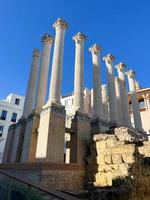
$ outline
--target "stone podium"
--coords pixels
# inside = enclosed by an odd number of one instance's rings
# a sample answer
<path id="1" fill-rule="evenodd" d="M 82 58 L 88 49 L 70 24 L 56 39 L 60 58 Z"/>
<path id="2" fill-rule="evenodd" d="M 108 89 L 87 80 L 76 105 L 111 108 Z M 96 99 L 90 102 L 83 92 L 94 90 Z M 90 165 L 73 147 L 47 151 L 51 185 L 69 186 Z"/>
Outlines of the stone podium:
<path id="1" fill-rule="evenodd" d="M 53 104 L 49 105 L 46 105 L 44 106 L 40 116 L 40 120 L 39 131 L 37 146 L 36 155 L 36 159 L 37 161 L 53 163 L 64 163 L 64 144 L 65 124 L 65 117 L 66 115 L 64 106 L 57 105 Z"/>
<path id="2" fill-rule="evenodd" d="M 73 132 L 71 135 L 70 150 L 71 148 L 70 155 L 70 163 L 86 164 L 85 163 L 85 159 L 87 155 L 87 151 L 90 139 L 90 118 L 87 114 L 76 111 L 76 112 L 72 120 L 71 128 Z"/>
<path id="3" fill-rule="evenodd" d="M 13 142 L 11 152 L 10 158 L 10 162 L 20 162 L 22 150 L 24 138 L 25 131 L 26 125 L 26 120 L 25 118 L 21 118 L 16 125 L 16 129 L 15 130 Z"/>
<path id="4" fill-rule="evenodd" d="M 21 157 L 21 162 L 34 162 L 35 160 L 36 149 L 38 133 L 38 130 L 40 118 L 40 111 L 38 110 L 33 110 L 33 111 L 28 117 L 26 121 L 25 135 L 24 138 L 23 147 Z"/>
<path id="5" fill-rule="evenodd" d="M 9 126 L 8 133 L 5 146 L 4 152 L 3 156 L 2 163 L 8 163 L 10 161 L 10 157 L 12 148 L 12 144 L 13 144 L 14 137 L 16 126 L 16 124 L 11 124 L 13 125 Z"/>

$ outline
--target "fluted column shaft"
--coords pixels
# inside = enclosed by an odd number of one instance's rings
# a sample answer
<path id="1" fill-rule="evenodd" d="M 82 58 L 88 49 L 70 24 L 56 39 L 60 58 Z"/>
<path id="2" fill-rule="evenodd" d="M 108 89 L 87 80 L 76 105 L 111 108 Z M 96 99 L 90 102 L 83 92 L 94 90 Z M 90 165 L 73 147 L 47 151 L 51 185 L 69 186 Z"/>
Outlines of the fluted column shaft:
<path id="1" fill-rule="evenodd" d="M 54 49 L 53 60 L 52 67 L 51 78 L 50 87 L 49 98 L 49 102 L 56 103 L 56 104 L 60 104 L 61 91 L 62 83 L 62 74 L 63 60 L 64 42 L 65 31 L 68 26 L 68 24 L 64 21 L 60 19 L 58 19 L 54 25 L 56 31 L 55 42 Z"/>
<path id="2" fill-rule="evenodd" d="M 76 46 L 75 53 L 75 68 L 74 85 L 74 104 L 73 102 L 74 111 L 79 111 L 84 112 L 84 79 L 83 74 L 84 68 L 83 70 L 84 64 L 84 41 L 86 40 L 86 36 L 85 35 L 81 33 L 77 33 L 73 38 L 73 39 L 75 42 L 75 48 Z"/>
<path id="3" fill-rule="evenodd" d="M 103 112 L 102 95 L 102 88 L 101 81 L 100 64 L 100 55 L 101 47 L 98 45 L 96 44 L 92 46 L 89 50 L 91 51 L 92 55 L 93 72 L 93 115 L 94 117 L 98 117 L 102 119 L 103 119 L 104 115 L 103 117 Z"/>
<path id="4" fill-rule="evenodd" d="M 110 120 L 118 123 L 118 112 L 117 101 L 116 96 L 115 85 L 114 76 L 113 65 L 114 57 L 110 54 L 107 55 L 107 56 L 102 59 L 105 61 L 105 62 L 107 70 L 107 74 L 108 86 L 108 90 L 109 106 L 110 116 Z"/>
<path id="5" fill-rule="evenodd" d="M 38 82 L 37 91 L 35 102 L 35 109 L 42 109 L 43 106 L 45 102 L 47 88 L 48 72 L 49 68 L 50 54 L 51 49 L 54 39 L 52 37 L 47 34 L 46 34 L 42 37 L 43 49 L 41 60 L 41 63 L 40 74 Z"/>
<path id="6" fill-rule="evenodd" d="M 128 95 L 126 87 L 125 72 L 124 70 L 126 66 L 124 63 L 118 63 L 120 64 L 116 65 L 117 70 L 119 79 L 120 81 L 120 93 L 121 99 L 122 115 L 122 125 L 129 127 L 131 126 L 130 114 L 129 113 L 129 108 Z"/>
<path id="7" fill-rule="evenodd" d="M 32 63 L 30 73 L 27 89 L 26 94 L 24 106 L 23 113 L 23 117 L 28 117 L 28 116 L 32 111 L 33 106 L 34 98 L 35 93 L 36 85 L 37 76 L 38 68 L 40 53 L 38 49 L 34 49 L 33 54 Z"/>
<path id="8" fill-rule="evenodd" d="M 122 117 L 123 119 L 122 115 L 123 115 L 122 111 L 122 107 L 121 94 L 121 90 L 120 79 L 117 77 L 115 77 L 115 85 L 116 95 L 118 110 L 118 114 L 119 116 L 118 121 L 120 125 L 123 125 L 123 120 Z"/>
<path id="9" fill-rule="evenodd" d="M 128 70 L 130 71 L 126 72 L 128 79 L 130 92 L 132 104 L 133 115 L 135 127 L 138 130 L 142 130 L 142 125 L 141 116 L 140 114 L 138 101 L 136 92 L 135 81 L 134 76 L 135 78 L 135 72 L 132 70 Z"/>
<path id="10" fill-rule="evenodd" d="M 102 85 L 102 97 L 103 111 L 104 118 L 105 120 L 109 120 L 109 117 L 108 112 L 109 114 L 108 109 L 108 98 L 107 89 L 107 85 Z"/>

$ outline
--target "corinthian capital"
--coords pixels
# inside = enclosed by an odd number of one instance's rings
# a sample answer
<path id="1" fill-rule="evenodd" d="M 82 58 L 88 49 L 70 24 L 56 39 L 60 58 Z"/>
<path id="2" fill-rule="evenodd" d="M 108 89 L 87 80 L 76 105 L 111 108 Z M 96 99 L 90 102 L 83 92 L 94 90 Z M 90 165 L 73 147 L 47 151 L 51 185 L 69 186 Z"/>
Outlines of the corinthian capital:
<path id="1" fill-rule="evenodd" d="M 83 41 L 87 40 L 87 36 L 84 34 L 80 32 L 79 32 L 73 36 L 73 40 L 76 42 L 79 41 Z"/>
<path id="2" fill-rule="evenodd" d="M 54 38 L 47 33 L 45 33 L 42 38 L 41 40 L 44 44 L 45 43 L 53 44 L 54 40 Z"/>
<path id="3" fill-rule="evenodd" d="M 103 56 L 103 60 L 105 61 L 106 64 L 107 62 L 111 64 L 115 59 L 115 57 L 110 53 L 108 54 L 104 57 Z"/>
<path id="4" fill-rule="evenodd" d="M 95 44 L 93 45 L 89 48 L 89 51 L 92 53 L 98 54 L 101 50 L 102 52 L 102 47 L 100 45 L 96 44 Z"/>
<path id="5" fill-rule="evenodd" d="M 58 28 L 63 30 L 68 28 L 68 26 L 69 26 L 67 22 L 60 18 L 59 17 L 53 25 L 54 28 Z"/>
<path id="6" fill-rule="evenodd" d="M 125 73 L 128 77 L 129 78 L 135 78 L 135 73 L 136 75 L 135 71 L 133 71 L 132 69 L 130 70 Z"/>
<path id="7" fill-rule="evenodd" d="M 33 56 L 35 57 L 39 57 L 40 56 L 40 52 L 39 49 L 35 48 L 33 51 Z"/>
<path id="8" fill-rule="evenodd" d="M 120 64 L 115 65 L 115 68 L 120 70 L 123 71 L 125 71 L 123 70 L 127 67 L 126 66 L 123 62 L 118 63 Z"/>

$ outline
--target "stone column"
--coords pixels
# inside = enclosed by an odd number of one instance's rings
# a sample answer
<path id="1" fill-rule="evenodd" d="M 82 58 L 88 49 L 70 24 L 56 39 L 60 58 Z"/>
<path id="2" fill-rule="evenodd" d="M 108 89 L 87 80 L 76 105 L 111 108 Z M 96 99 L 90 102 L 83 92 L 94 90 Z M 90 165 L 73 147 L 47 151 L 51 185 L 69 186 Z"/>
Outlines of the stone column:
<path id="1" fill-rule="evenodd" d="M 126 74 L 128 78 L 130 92 L 132 104 L 133 115 L 135 127 L 138 130 L 143 130 L 142 127 L 141 115 L 140 114 L 138 101 L 136 92 L 135 81 L 135 72 L 132 70 L 128 70 L 130 71 L 126 72 Z"/>
<path id="2" fill-rule="evenodd" d="M 38 135 L 36 154 L 36 159 L 41 162 L 62 163 L 64 163 L 64 152 L 65 120 L 66 115 L 65 108 L 65 107 L 60 104 L 61 85 L 62 69 L 63 54 L 64 40 L 64 36 L 65 30 L 68 26 L 68 25 L 64 20 L 60 19 L 58 19 L 54 24 L 54 25 L 56 32 L 53 61 L 51 80 L 50 93 L 49 100 L 47 104 L 43 106 L 43 109 L 40 116 L 39 134 Z"/>
<path id="3" fill-rule="evenodd" d="M 147 110 L 150 111 L 150 94 L 146 94 L 146 98 L 147 106 Z"/>
<path id="4" fill-rule="evenodd" d="M 93 116 L 96 117 L 100 117 L 98 118 L 103 119 L 103 113 L 102 96 L 102 90 L 101 81 L 100 64 L 100 52 L 102 49 L 98 44 L 94 44 L 89 50 L 91 51 L 92 55 L 93 72 Z"/>
<path id="5" fill-rule="evenodd" d="M 40 74 L 37 88 L 37 92 L 35 102 L 35 109 L 42 109 L 43 106 L 45 102 L 47 86 L 48 73 L 50 57 L 50 53 L 52 45 L 54 41 L 53 37 L 47 34 L 47 33 L 42 37 L 43 49 L 43 50 L 41 58 L 41 63 Z"/>
<path id="6" fill-rule="evenodd" d="M 124 71 L 126 66 L 125 64 L 121 62 L 122 63 L 120 63 L 114 67 L 118 68 L 117 69 L 118 75 L 120 82 L 120 92 L 121 100 L 122 120 L 122 125 L 129 127 L 131 127 L 131 124 L 129 110 L 128 94 L 127 91 L 126 86 L 125 71 Z"/>
<path id="7" fill-rule="evenodd" d="M 149 94 L 143 94 L 142 96 L 144 100 L 146 110 L 149 111 L 150 109 L 150 102 L 149 98 L 150 100 Z"/>
<path id="8" fill-rule="evenodd" d="M 106 85 L 102 85 L 102 99 L 103 107 L 104 119 L 108 121 L 109 119 L 109 113 L 108 115 L 109 111 L 108 109 L 109 107 L 108 102 L 108 98 L 107 85 L 105 84 Z"/>
<path id="9" fill-rule="evenodd" d="M 78 32 L 73 38 L 73 39 L 75 42 L 76 49 L 75 50 L 75 69 L 74 86 L 74 101 L 73 108 L 74 106 L 74 111 L 77 111 L 84 112 L 84 80 L 83 76 L 84 58 L 84 41 L 88 38 L 82 33 Z"/>
<path id="10" fill-rule="evenodd" d="M 25 117 L 26 118 L 32 111 L 34 99 L 35 92 L 36 86 L 37 74 L 38 70 L 38 66 L 40 53 L 38 49 L 34 49 L 33 52 L 33 56 L 31 68 L 30 73 L 28 84 L 28 87 L 27 88 L 25 100 L 23 112 L 23 117 Z"/>
<path id="11" fill-rule="evenodd" d="M 110 119 L 113 123 L 114 122 L 118 123 L 118 111 L 117 102 L 116 95 L 115 86 L 114 75 L 113 66 L 113 62 L 115 58 L 110 54 L 109 54 L 102 59 L 105 61 L 105 62 L 107 70 L 108 87 L 108 91 L 109 105 L 110 115 Z"/>
<path id="12" fill-rule="evenodd" d="M 119 116 L 118 121 L 120 125 L 123 125 L 123 121 L 122 116 L 123 115 L 122 111 L 122 107 L 121 94 L 120 79 L 117 77 L 115 77 L 115 83 L 116 97 L 117 101 L 118 113 Z"/>
<path id="13" fill-rule="evenodd" d="M 57 104 L 61 104 L 60 101 L 61 92 L 62 78 L 62 73 L 63 59 L 64 41 L 65 32 L 68 27 L 68 24 L 63 20 L 59 18 L 54 24 L 53 27 L 54 27 L 56 32 L 55 41 L 54 49 L 53 60 L 52 66 L 51 81 L 50 85 L 49 102 L 51 102 Z"/>

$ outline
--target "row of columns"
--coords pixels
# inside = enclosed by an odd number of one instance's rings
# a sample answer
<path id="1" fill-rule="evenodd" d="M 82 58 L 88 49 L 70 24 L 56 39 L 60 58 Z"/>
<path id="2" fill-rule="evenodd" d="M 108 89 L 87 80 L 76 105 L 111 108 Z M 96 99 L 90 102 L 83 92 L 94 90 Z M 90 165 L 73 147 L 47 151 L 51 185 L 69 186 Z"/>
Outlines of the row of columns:
<path id="1" fill-rule="evenodd" d="M 53 37 L 47 34 L 42 37 L 43 49 L 41 56 L 41 64 L 36 95 L 35 94 L 39 61 L 40 53 L 38 49 L 34 49 L 30 74 L 22 118 L 27 118 L 32 113 L 33 109 L 41 111 L 40 121 L 38 118 L 35 127 L 39 129 L 36 148 L 36 157 L 42 158 L 46 157 L 47 161 L 52 160 L 58 162 L 63 162 L 64 139 L 65 125 L 65 111 L 60 102 L 61 94 L 63 60 L 64 41 L 65 32 L 69 25 L 63 20 L 59 18 L 54 24 L 55 32 L 55 44 Z M 81 112 L 84 114 L 84 50 L 84 43 L 87 38 L 83 33 L 78 32 L 73 38 L 75 45 L 75 65 L 74 88 L 74 101 L 73 108 L 79 115 L 75 114 L 74 124 L 78 133 L 74 137 L 74 149 L 76 149 L 76 156 L 78 157 L 78 152 L 84 155 L 83 151 L 84 141 L 89 139 L 90 135 L 90 127 L 89 119 L 86 115 L 80 115 Z M 114 55 L 109 54 L 103 58 L 104 59 L 107 71 L 107 75 L 108 85 L 107 83 L 109 105 L 110 121 L 117 122 L 118 124 L 130 127 L 131 126 L 130 122 L 128 100 L 128 95 L 126 90 L 125 77 L 125 66 L 123 63 L 119 63 L 116 67 L 118 72 L 118 78 L 115 79 L 114 74 L 114 65 L 113 67 Z M 102 48 L 97 44 L 95 44 L 89 48 L 92 56 L 93 80 L 93 115 L 95 118 L 104 119 L 104 103 L 102 99 L 102 89 L 100 63 L 100 55 Z M 29 146 L 29 139 L 32 135 L 33 119 L 32 123 L 28 123 L 28 126 L 25 127 L 25 121 L 23 125 L 18 125 L 18 127 L 14 137 L 18 137 L 18 139 L 14 139 L 15 143 L 17 140 L 18 142 L 14 147 L 12 152 L 16 152 L 19 145 L 22 145 L 24 139 L 23 149 L 24 153 L 21 161 L 25 161 L 28 153 L 26 147 Z M 136 74 L 131 70 L 126 73 L 128 78 L 131 96 L 134 120 L 136 129 L 142 130 L 142 126 L 136 93 L 134 74 Z M 54 42 L 54 51 L 52 65 L 52 71 L 51 75 L 49 96 L 47 104 L 45 105 L 45 101 L 47 86 L 48 74 L 50 57 L 51 47 Z M 22 139 L 19 139 L 19 133 L 25 132 L 25 135 L 22 134 Z M 106 96 L 106 88 L 103 88 L 105 94 Z M 15 161 L 15 157 L 14 157 L 11 162 Z M 20 157 L 20 152 L 17 153 Z M 35 105 L 34 102 L 34 96 L 35 98 Z M 84 120 L 84 126 L 82 125 Z M 35 147 L 34 149 L 34 155 L 35 153 Z"/>
<path id="2" fill-rule="evenodd" d="M 125 126 L 131 126 L 130 122 L 128 100 L 128 96 L 126 88 L 125 79 L 125 63 L 120 63 L 116 66 L 118 73 L 118 77 L 119 78 L 115 79 L 113 66 L 114 56 L 109 54 L 102 59 L 106 62 L 105 63 L 107 71 L 109 106 L 110 120 L 118 123 Z M 63 54 L 64 40 L 65 32 L 68 26 L 68 24 L 59 18 L 53 25 L 56 31 L 52 69 L 50 87 L 49 98 L 48 103 L 60 104 L 61 91 L 62 73 Z M 84 112 L 84 97 L 83 93 L 84 89 L 84 79 L 83 75 L 84 67 L 84 43 L 87 38 L 83 33 L 78 32 L 73 38 L 75 42 L 75 66 L 74 89 L 74 104 L 73 106 L 75 111 Z M 52 37 L 47 34 L 45 34 L 42 39 L 43 45 L 43 49 L 41 61 L 40 77 L 38 82 L 37 93 L 35 100 L 35 109 L 41 109 L 45 102 L 46 90 L 48 75 L 48 70 L 50 55 L 51 48 L 54 41 Z M 102 87 L 101 81 L 100 62 L 100 56 L 101 48 L 97 43 L 89 49 L 92 55 L 93 75 L 93 116 L 96 117 L 103 118 Z M 26 98 L 23 115 L 26 117 L 32 110 L 34 94 L 37 72 L 37 68 L 39 57 L 39 51 L 35 50 L 33 55 L 33 59 L 29 82 L 27 91 Z M 132 102 L 133 112 L 135 123 L 135 127 L 139 129 L 142 127 L 136 94 L 135 85 L 135 81 L 133 75 L 131 77 L 131 70 L 130 73 L 127 73 L 131 95 Z M 119 101 L 120 112 L 118 108 L 117 97 Z"/>

